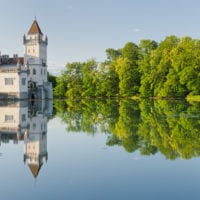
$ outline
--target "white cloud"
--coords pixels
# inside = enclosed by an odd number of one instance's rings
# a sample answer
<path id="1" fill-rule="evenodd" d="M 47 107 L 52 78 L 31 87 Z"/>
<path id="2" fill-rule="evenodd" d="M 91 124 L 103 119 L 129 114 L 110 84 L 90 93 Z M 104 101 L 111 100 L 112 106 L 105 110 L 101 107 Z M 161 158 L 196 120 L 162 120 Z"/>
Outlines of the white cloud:
<path id="1" fill-rule="evenodd" d="M 141 32 L 141 29 L 133 26 L 131 25 L 128 26 L 129 31 L 136 33 Z"/>
<path id="2" fill-rule="evenodd" d="M 133 31 L 135 33 L 137 33 L 141 31 L 142 30 L 138 28 L 134 28 Z"/>

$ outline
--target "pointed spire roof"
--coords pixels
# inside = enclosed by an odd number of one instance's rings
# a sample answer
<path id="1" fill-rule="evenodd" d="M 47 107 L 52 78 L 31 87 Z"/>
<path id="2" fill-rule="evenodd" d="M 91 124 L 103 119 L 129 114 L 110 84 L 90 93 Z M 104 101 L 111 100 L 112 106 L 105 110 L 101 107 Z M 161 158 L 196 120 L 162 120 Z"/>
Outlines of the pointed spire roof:
<path id="1" fill-rule="evenodd" d="M 28 35 L 35 34 L 39 34 L 43 35 L 43 34 L 40 28 L 36 19 L 33 21 L 33 22 L 31 27 L 28 32 Z"/>
<path id="2" fill-rule="evenodd" d="M 40 169 L 42 165 L 43 164 L 36 165 L 30 164 L 32 165 L 28 165 L 32 173 L 35 178 L 38 176 Z"/>

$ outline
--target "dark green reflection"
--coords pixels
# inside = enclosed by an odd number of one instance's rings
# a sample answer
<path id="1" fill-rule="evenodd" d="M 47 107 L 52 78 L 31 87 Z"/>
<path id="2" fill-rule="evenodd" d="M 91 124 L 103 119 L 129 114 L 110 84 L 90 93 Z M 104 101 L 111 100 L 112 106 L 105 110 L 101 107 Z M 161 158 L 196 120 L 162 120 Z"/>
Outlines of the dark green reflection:
<path id="1" fill-rule="evenodd" d="M 142 155 L 151 155 L 160 152 L 167 158 L 173 160 L 179 158 L 189 159 L 193 157 L 200 156 L 200 103 L 196 103 L 190 104 L 184 101 L 178 100 L 142 100 L 138 101 L 128 100 L 107 100 L 83 99 L 85 100 L 69 101 L 56 101 L 55 105 L 57 116 L 59 116 L 66 125 L 67 131 L 82 132 L 93 135 L 97 133 L 97 130 L 107 135 L 107 140 L 106 145 L 111 146 L 116 145 L 123 146 L 126 151 L 131 153 L 139 150 Z"/>

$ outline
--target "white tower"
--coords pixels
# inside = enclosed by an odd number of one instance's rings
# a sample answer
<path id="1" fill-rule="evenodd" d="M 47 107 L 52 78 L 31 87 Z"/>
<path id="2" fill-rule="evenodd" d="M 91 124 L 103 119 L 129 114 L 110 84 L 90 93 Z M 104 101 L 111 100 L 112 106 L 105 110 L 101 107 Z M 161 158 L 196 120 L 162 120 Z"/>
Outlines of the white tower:
<path id="1" fill-rule="evenodd" d="M 47 48 L 48 42 L 47 35 L 44 40 L 43 38 L 43 34 L 40 28 L 36 19 L 33 22 L 31 27 L 28 32 L 27 37 L 25 34 L 23 39 L 24 47 L 24 63 L 29 65 L 30 72 L 28 76 L 28 81 L 36 86 L 43 86 L 46 81 L 47 83 Z"/>
<path id="2" fill-rule="evenodd" d="M 47 162 L 48 157 L 47 150 L 47 117 L 42 113 L 36 113 L 36 115 L 29 118 L 29 130 L 25 133 L 24 138 L 24 160 L 28 165 L 34 177 L 37 177 L 41 167 L 46 160 Z"/>

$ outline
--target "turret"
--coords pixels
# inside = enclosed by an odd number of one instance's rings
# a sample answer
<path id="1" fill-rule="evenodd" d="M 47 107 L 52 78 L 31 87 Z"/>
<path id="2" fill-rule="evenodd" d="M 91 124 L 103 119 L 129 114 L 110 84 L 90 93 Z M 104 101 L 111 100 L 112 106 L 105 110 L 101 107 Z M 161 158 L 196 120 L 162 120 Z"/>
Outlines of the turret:
<path id="1" fill-rule="evenodd" d="M 43 39 L 43 34 L 36 19 L 35 19 L 32 24 L 27 34 L 23 36 L 24 46 L 24 63 L 29 63 L 29 72 L 28 81 L 35 82 L 33 83 L 37 86 L 41 86 L 45 82 L 47 82 L 47 48 L 48 40 L 47 36 Z"/>
<path id="2" fill-rule="evenodd" d="M 42 64 L 42 61 L 45 61 L 46 64 L 47 56 L 47 51 L 46 53 L 48 41 L 47 35 L 44 40 L 43 38 L 43 34 L 35 18 L 27 34 L 27 37 L 25 34 L 23 37 L 24 49 L 25 59 L 28 59 L 29 63 L 38 65 Z M 26 60 L 25 61 L 26 63 Z"/>

